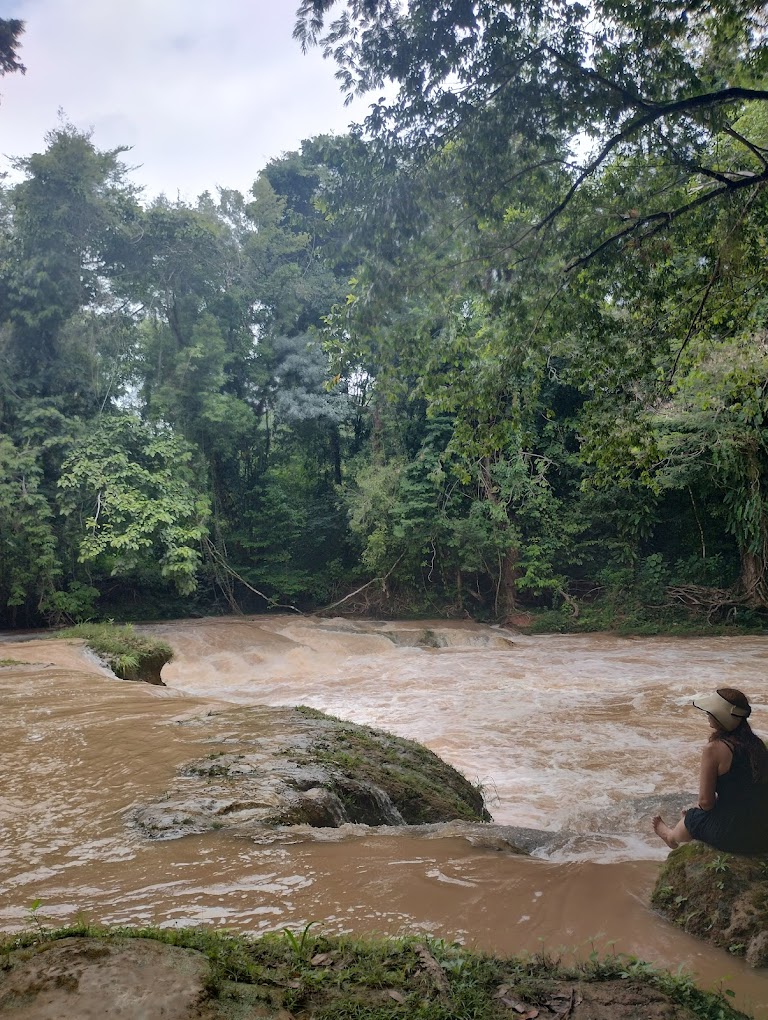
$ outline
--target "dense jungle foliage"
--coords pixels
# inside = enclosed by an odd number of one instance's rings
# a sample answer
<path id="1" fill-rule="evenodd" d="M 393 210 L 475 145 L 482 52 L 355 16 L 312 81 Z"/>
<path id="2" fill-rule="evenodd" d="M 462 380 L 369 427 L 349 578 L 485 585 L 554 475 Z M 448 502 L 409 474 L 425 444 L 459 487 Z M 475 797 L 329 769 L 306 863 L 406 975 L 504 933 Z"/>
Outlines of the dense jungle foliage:
<path id="1" fill-rule="evenodd" d="M 142 199 L 119 150 L 99 151 L 92 138 L 63 122 L 49 134 L 46 151 L 16 160 L 20 181 L 0 187 L 0 623 L 5 626 L 333 604 L 382 614 L 453 613 L 503 621 L 535 608 L 545 626 L 670 626 L 692 616 L 704 622 L 759 624 L 768 605 L 768 431 L 768 19 L 756 0 L 601 0 L 587 6 L 563 0 L 303 0 L 295 32 L 303 46 L 321 45 L 337 63 L 342 87 L 375 97 L 366 124 L 346 137 L 316 137 L 258 171 L 249 195 L 221 188 L 192 202 Z M 18 22 L 0 22 L 0 72 L 17 70 Z"/>

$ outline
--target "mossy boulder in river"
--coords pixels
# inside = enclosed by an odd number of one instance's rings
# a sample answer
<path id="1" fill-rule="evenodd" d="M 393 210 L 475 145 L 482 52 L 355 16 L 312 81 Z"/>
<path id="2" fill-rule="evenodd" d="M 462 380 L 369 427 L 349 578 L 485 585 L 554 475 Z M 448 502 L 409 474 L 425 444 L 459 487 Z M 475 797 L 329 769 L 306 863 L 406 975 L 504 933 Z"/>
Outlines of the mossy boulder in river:
<path id="1" fill-rule="evenodd" d="M 256 706 L 225 710 L 182 720 L 178 723 L 196 731 L 210 753 L 185 765 L 165 796 L 133 812 L 133 820 L 147 835 L 167 838 L 210 829 L 232 828 L 250 830 L 265 826 L 306 824 L 319 827 L 337 827 L 342 824 L 403 825 L 461 820 L 490 821 L 480 789 L 424 746 L 376 729 L 340 720 L 308 708 L 287 709 Z"/>
<path id="2" fill-rule="evenodd" d="M 745 956 L 747 963 L 756 967 L 768 966 L 768 857 L 751 857 L 722 853 L 702 843 L 692 842 L 672 851 L 661 871 L 652 895 L 652 904 L 664 915 L 685 930 L 737 955 Z"/>

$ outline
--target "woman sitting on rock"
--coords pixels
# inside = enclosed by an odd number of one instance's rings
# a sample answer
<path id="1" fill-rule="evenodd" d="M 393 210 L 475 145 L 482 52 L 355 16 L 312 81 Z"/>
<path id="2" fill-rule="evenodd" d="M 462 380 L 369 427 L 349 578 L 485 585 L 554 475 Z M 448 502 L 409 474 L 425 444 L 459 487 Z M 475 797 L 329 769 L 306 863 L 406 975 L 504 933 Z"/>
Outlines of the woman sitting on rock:
<path id="1" fill-rule="evenodd" d="M 712 732 L 702 754 L 699 778 L 699 804 L 684 811 L 680 820 L 674 827 L 668 826 L 659 815 L 654 818 L 653 827 L 658 836 L 673 849 L 682 843 L 698 840 L 724 852 L 754 855 L 768 853 L 768 751 L 762 740 L 754 734 L 747 720 L 751 713 L 749 701 L 743 693 L 733 688 L 719 688 L 717 692 L 694 698 L 693 705 L 707 713 Z"/>

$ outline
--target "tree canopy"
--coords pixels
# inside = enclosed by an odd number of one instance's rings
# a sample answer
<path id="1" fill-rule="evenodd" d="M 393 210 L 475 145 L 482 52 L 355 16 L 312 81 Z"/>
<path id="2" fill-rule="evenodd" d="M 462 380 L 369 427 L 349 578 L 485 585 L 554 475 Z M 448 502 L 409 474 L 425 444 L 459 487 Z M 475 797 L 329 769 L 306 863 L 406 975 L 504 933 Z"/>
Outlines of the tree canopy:
<path id="1" fill-rule="evenodd" d="M 549 229 L 580 191 L 618 161 L 631 166 L 623 209 L 591 209 L 590 226 L 567 264 L 574 267 L 600 251 L 656 235 L 706 203 L 723 200 L 742 189 L 751 191 L 768 181 L 768 153 L 764 131 L 745 113 L 768 104 L 768 25 L 762 0 L 650 0 L 629 4 L 608 0 L 586 5 L 562 0 L 408 0 L 304 0 L 298 8 L 295 35 L 305 48 L 317 44 L 338 64 L 338 76 L 348 95 L 395 88 L 394 98 L 378 98 L 366 125 L 391 162 L 412 160 L 458 141 L 483 154 L 486 170 L 485 195 L 546 167 L 561 167 L 560 186 L 545 208 L 508 241 L 514 247 Z M 492 166 L 497 159 L 505 166 L 502 180 Z"/>
<path id="2" fill-rule="evenodd" d="M 256 170 L 248 193 L 219 188 L 192 201 L 142 200 L 117 149 L 101 151 L 90 135 L 60 123 L 42 151 L 16 160 L 22 180 L 0 187 L 0 616 L 8 624 L 329 605 L 380 613 L 449 613 L 505 621 L 532 610 L 553 627 L 672 626 L 688 620 L 760 623 L 768 606 L 768 355 L 766 351 L 768 127 L 765 14 L 761 5 L 734 0 L 595 4 L 486 0 L 304 0 L 296 29 L 304 45 L 323 44 L 348 91 L 381 91 L 365 126 L 342 138 L 318 137 Z"/>

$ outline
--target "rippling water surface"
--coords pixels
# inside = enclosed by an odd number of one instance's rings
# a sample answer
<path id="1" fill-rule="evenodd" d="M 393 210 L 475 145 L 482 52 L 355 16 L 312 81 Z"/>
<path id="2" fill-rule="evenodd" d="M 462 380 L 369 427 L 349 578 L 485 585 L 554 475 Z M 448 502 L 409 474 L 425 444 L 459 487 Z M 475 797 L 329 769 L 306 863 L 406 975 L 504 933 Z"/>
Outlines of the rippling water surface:
<path id="1" fill-rule="evenodd" d="M 610 945 L 672 967 L 687 965 L 713 986 L 723 980 L 756 1015 L 768 1018 L 768 975 L 682 934 L 645 906 L 665 849 L 649 831 L 651 812 L 661 795 L 695 789 L 698 757 L 706 735 L 705 718 L 689 704 L 694 693 L 724 685 L 741 686 L 754 699 L 756 728 L 768 733 L 768 682 L 764 670 L 768 640 L 760 638 L 624 639 L 594 635 L 523 637 L 468 624 L 360 624 L 289 617 L 183 621 L 145 628 L 168 639 L 178 654 L 163 673 L 168 689 L 117 681 L 73 645 L 51 639 L 0 644 L 0 657 L 23 659 L 31 665 L 0 669 L 5 782 L 0 793 L 0 928 L 24 927 L 32 901 L 43 900 L 40 911 L 58 923 L 82 913 L 104 922 L 209 923 L 256 932 L 320 920 L 330 931 L 426 931 L 501 952 Z M 565 831 L 542 861 L 473 846 L 455 835 L 430 839 L 353 827 L 317 832 L 301 829 L 266 844 L 220 832 L 165 842 L 148 842 L 125 824 L 130 807 L 163 794 L 178 767 L 200 753 L 177 719 L 221 703 L 304 704 L 419 740 L 482 785 L 496 822 Z"/>

